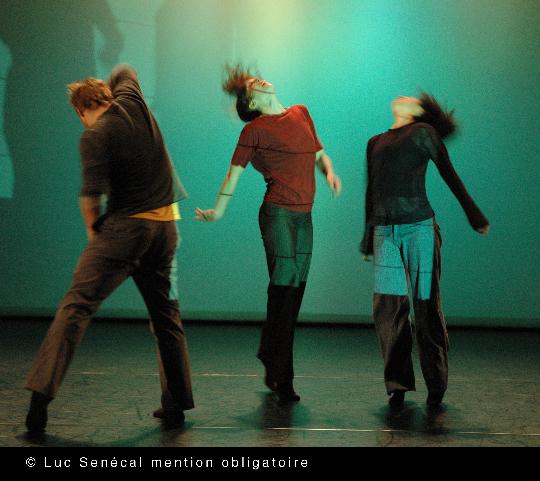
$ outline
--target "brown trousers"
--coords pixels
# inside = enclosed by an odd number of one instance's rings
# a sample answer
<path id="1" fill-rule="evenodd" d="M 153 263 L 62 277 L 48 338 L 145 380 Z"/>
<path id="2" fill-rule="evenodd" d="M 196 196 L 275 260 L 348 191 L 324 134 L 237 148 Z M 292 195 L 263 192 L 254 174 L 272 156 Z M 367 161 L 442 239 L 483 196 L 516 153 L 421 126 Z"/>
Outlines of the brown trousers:
<path id="1" fill-rule="evenodd" d="M 186 338 L 180 317 L 178 302 L 174 295 L 176 279 L 175 253 L 178 241 L 175 221 L 158 221 L 136 218 L 126 218 L 118 220 L 108 219 L 102 225 L 100 231 L 83 252 L 75 270 L 71 287 L 63 299 L 35 360 L 26 383 L 25 388 L 54 398 L 63 381 L 77 349 L 92 318 L 106 298 L 129 277 L 133 278 L 143 298 L 150 317 L 152 331 L 157 340 L 160 375 L 163 389 L 162 398 L 163 407 L 187 410 L 194 407 L 191 382 L 190 364 Z"/>

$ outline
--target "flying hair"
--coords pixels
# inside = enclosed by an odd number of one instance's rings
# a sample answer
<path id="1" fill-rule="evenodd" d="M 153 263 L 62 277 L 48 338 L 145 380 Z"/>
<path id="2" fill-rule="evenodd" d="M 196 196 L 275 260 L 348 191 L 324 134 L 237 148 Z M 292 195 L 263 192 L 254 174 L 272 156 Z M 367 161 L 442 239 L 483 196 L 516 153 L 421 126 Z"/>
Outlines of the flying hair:
<path id="1" fill-rule="evenodd" d="M 416 118 L 416 121 L 426 123 L 430 125 L 435 129 L 442 139 L 449 137 L 457 131 L 457 124 L 454 118 L 454 110 L 448 111 L 442 107 L 434 97 L 434 96 L 424 91 L 422 91 L 419 96 L 420 103 L 424 111 L 422 115 Z"/>
<path id="2" fill-rule="evenodd" d="M 241 120 L 247 123 L 258 117 L 261 113 L 257 110 L 251 110 L 249 107 L 250 100 L 246 85 L 248 81 L 258 76 L 259 75 L 252 74 L 249 69 L 245 68 L 239 63 L 234 66 L 227 64 L 225 68 L 226 72 L 226 78 L 223 82 L 222 87 L 225 92 L 232 96 L 236 97 L 236 110 Z"/>

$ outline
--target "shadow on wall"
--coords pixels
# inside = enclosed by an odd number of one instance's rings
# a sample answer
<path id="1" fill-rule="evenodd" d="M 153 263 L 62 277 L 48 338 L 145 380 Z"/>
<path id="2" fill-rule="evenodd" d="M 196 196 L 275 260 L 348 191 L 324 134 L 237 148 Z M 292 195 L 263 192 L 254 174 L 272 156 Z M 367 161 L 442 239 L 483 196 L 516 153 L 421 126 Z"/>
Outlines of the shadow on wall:
<path id="1" fill-rule="evenodd" d="M 13 168 L 14 180 L 12 199 L 0 199 L 0 236 L 2 243 L 0 254 L 1 279 L 11 279 L 12 283 L 24 285 L 22 289 L 17 285 L 17 291 L 22 291 L 31 301 L 17 300 L 20 305 L 31 305 L 36 292 L 44 288 L 40 274 L 46 273 L 48 289 L 55 289 L 60 283 L 70 279 L 74 261 L 81 249 L 81 242 L 85 242 L 83 229 L 74 229 L 74 225 L 80 226 L 80 217 L 76 208 L 80 183 L 79 157 L 77 147 L 82 127 L 68 102 L 66 84 L 95 74 L 94 45 L 94 28 L 98 28 L 107 42 L 103 54 L 103 62 L 112 67 L 117 61 L 123 41 L 106 1 L 73 0 L 69 1 L 42 0 L 38 2 L 23 0 L 0 2 L 0 39 L 10 51 L 11 65 L 6 77 L 3 113 L 4 136 Z M 49 250 L 57 246 L 59 235 L 77 230 L 81 235 L 65 236 L 65 262 L 59 263 Z M 0 297 L 2 305 L 8 301 L 11 287 L 2 282 Z M 22 247 L 26 250 L 23 260 L 16 254 Z"/>

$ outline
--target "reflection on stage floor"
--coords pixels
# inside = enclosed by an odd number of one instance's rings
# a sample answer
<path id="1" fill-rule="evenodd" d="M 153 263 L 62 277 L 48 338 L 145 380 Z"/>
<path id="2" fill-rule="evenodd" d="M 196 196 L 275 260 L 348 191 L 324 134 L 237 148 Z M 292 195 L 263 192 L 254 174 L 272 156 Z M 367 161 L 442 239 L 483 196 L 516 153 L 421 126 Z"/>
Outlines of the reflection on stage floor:
<path id="1" fill-rule="evenodd" d="M 167 430 L 151 415 L 159 405 L 160 394 L 155 342 L 145 322 L 95 321 L 90 325 L 58 396 L 50 405 L 46 433 L 36 438 L 27 434 L 24 422 L 29 403 L 29 394 L 22 386 L 48 325 L 48 321 L 20 319 L 0 320 L 0 447 L 42 446 L 47 447 L 388 447 L 438 446 L 444 447 L 540 446 L 540 332 L 532 330 L 510 330 L 450 329 L 450 388 L 441 406 L 432 409 L 425 404 L 426 392 L 416 358 L 417 391 L 408 393 L 401 410 L 389 407 L 382 379 L 382 363 L 376 332 L 369 326 L 299 325 L 295 343 L 295 388 L 302 398 L 299 403 L 282 405 L 265 386 L 262 367 L 255 357 L 260 328 L 258 324 L 210 323 L 185 323 L 190 351 L 196 408 L 186 412 L 186 422 L 182 429 Z"/>

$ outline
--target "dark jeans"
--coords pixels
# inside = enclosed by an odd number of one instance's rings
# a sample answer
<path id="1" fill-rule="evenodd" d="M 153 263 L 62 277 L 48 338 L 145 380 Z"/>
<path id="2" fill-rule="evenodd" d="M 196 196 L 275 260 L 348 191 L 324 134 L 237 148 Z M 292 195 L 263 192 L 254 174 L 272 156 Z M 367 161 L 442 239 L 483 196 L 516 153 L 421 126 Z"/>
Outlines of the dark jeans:
<path id="1" fill-rule="evenodd" d="M 415 390 L 415 378 L 412 361 L 413 338 L 410 314 L 410 296 L 413 302 L 415 333 L 422 372 L 429 392 L 438 395 L 443 395 L 447 389 L 448 377 L 448 337 L 442 309 L 440 290 L 441 261 L 440 250 L 442 242 L 438 226 L 434 218 L 419 223 L 402 225 L 375 226 L 374 235 L 374 273 L 375 281 L 373 305 L 374 320 L 382 351 L 385 365 L 384 376 L 387 391 L 389 394 L 397 390 Z"/>
<path id="2" fill-rule="evenodd" d="M 174 293 L 176 286 L 176 274 L 175 253 L 178 241 L 175 221 L 157 221 L 135 218 L 127 218 L 118 220 L 107 219 L 102 226 L 101 230 L 82 253 L 74 273 L 71 287 L 65 296 L 38 353 L 25 386 L 29 390 L 55 397 L 91 319 L 106 298 L 129 277 L 133 278 L 145 302 L 150 317 L 152 333 L 157 337 L 159 368 L 163 391 L 162 400 L 164 407 L 186 410 L 194 407 L 192 394 L 190 365 L 186 338 L 181 321 L 178 302 Z"/>
<path id="3" fill-rule="evenodd" d="M 271 380 L 279 382 L 288 382 L 294 378 L 293 361 L 293 350 L 295 327 L 303 298 L 311 261 L 313 241 L 313 233 L 311 213 L 301 213 L 263 202 L 259 214 L 259 223 L 265 249 L 270 280 L 268 288 L 267 314 L 262 331 L 258 357 L 266 367 L 267 377 Z"/>

